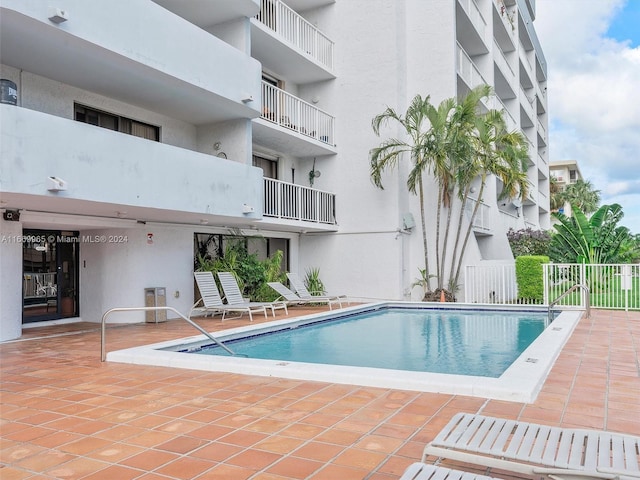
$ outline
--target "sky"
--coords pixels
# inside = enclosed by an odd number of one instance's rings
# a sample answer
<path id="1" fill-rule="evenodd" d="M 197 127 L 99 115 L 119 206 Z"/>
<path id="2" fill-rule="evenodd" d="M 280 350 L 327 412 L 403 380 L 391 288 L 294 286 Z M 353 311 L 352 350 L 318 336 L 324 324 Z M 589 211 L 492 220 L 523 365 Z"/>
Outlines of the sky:
<path id="1" fill-rule="evenodd" d="M 636 234 L 640 234 L 640 0 L 535 0 L 536 16 L 534 24 L 547 64 L 548 81 L 549 149 L 550 161 L 576 160 L 584 178 L 592 183 L 594 188 L 601 191 L 601 204 L 619 203 L 623 207 L 624 217 L 620 223 Z"/>

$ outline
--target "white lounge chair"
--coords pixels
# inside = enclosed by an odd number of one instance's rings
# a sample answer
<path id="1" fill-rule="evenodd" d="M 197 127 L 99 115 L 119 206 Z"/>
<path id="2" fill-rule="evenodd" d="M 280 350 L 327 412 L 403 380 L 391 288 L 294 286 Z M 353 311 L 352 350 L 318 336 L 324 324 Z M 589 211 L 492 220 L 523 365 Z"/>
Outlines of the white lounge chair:
<path id="1" fill-rule="evenodd" d="M 249 302 L 244 299 L 236 279 L 232 273 L 228 272 L 218 272 L 218 277 L 224 293 L 227 303 L 237 305 L 246 305 L 252 307 L 263 307 L 271 310 L 273 318 L 275 315 L 275 310 L 280 309 L 284 309 L 286 314 L 288 315 L 287 303 L 283 301 L 267 302 Z"/>
<path id="2" fill-rule="evenodd" d="M 248 313 L 251 321 L 253 321 L 253 313 L 263 313 L 267 319 L 267 311 L 265 306 L 249 306 L 244 303 L 236 305 L 223 303 L 213 276 L 212 272 L 194 272 L 194 276 L 202 298 L 196 302 L 192 307 L 187 318 L 190 318 L 194 311 L 198 311 L 205 315 L 222 313 L 223 322 L 228 312 L 236 312 L 241 314 Z M 202 307 L 197 306 L 202 303 Z"/>
<path id="3" fill-rule="evenodd" d="M 408 467 L 400 478 L 400 480 L 495 480 L 495 478 L 477 474 L 455 470 L 443 467 L 416 462 L 412 464 Z"/>
<path id="4" fill-rule="evenodd" d="M 294 292 L 303 300 L 314 300 L 320 303 L 328 302 L 330 309 L 332 308 L 332 303 L 338 303 L 341 309 L 343 300 L 349 303 L 348 299 L 346 295 L 327 295 L 321 292 L 309 292 L 304 283 L 296 274 L 289 272 L 287 275 L 290 285 Z M 318 295 L 313 295 L 313 293 L 321 293 Z"/>
<path id="5" fill-rule="evenodd" d="M 562 477 L 583 477 L 614 479 L 640 479 L 640 437 L 604 431 L 555 427 L 464 413 L 458 413 L 424 449 L 423 462 L 430 456 L 453 460 L 530 475 L 544 474 L 553 478 Z"/>
<path id="6" fill-rule="evenodd" d="M 325 304 L 323 303 L 327 303 L 331 310 L 331 300 L 321 297 L 312 297 L 308 299 L 304 299 L 300 297 L 294 292 L 281 283 L 279 282 L 268 282 L 267 284 L 280 295 L 280 299 L 286 302 L 289 306 L 294 305 Z"/>

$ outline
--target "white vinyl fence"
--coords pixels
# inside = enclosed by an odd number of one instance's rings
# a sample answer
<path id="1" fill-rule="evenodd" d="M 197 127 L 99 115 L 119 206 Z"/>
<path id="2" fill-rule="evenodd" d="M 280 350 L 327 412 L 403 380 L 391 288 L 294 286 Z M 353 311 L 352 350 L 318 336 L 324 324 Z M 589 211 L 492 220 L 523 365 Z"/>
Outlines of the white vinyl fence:
<path id="1" fill-rule="evenodd" d="M 467 266 L 465 270 L 465 301 L 469 303 L 518 304 L 542 303 L 548 305 L 576 284 L 588 286 L 591 308 L 631 310 L 640 310 L 640 264 L 543 264 L 544 296 L 542 302 L 531 299 L 521 298 L 518 293 L 514 264 L 508 265 L 491 265 Z M 558 305 L 565 306 L 586 307 L 585 293 L 581 288 L 561 299 Z"/>

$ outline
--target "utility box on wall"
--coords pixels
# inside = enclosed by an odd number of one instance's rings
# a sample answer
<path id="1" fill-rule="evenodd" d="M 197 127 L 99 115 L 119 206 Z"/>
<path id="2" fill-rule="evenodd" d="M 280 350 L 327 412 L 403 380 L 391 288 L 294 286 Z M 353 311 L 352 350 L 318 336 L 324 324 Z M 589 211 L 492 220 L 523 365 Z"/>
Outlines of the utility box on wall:
<path id="1" fill-rule="evenodd" d="M 145 288 L 145 307 L 162 307 L 166 306 L 166 287 L 153 287 L 151 288 Z M 167 321 L 167 314 L 166 310 L 149 310 L 145 312 L 145 323 L 155 323 Z"/>

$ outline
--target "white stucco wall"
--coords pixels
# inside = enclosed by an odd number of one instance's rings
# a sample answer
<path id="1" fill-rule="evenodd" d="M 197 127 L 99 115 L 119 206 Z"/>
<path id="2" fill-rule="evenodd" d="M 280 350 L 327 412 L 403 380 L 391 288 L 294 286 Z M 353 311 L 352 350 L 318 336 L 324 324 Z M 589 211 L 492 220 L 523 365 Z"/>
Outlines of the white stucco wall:
<path id="1" fill-rule="evenodd" d="M 22 233 L 22 222 L 8 222 L 0 217 L 0 341 L 4 341 L 17 338 L 21 336 L 22 302 L 22 280 L 23 276 L 22 265 L 22 244 L 20 240 Z"/>
<path id="2" fill-rule="evenodd" d="M 157 225 L 146 225 L 138 228 L 83 230 L 80 235 L 89 235 L 93 237 L 106 237 L 108 241 L 80 244 L 80 311 L 83 321 L 98 322 L 106 310 L 118 307 L 143 307 L 145 302 L 144 288 L 165 287 L 167 295 L 167 305 L 175 308 L 186 316 L 193 302 L 193 233 L 192 229 Z M 109 323 L 126 323 L 134 321 L 144 321 L 144 312 L 115 313 L 108 319 Z M 108 242 L 111 237 L 120 239 L 127 238 L 124 242 Z M 175 314 L 169 313 L 168 318 L 176 318 Z M 148 240 L 148 234 L 153 236 L 150 244 Z M 179 297 L 175 298 L 175 292 L 179 292 Z"/>
<path id="3" fill-rule="evenodd" d="M 320 107 L 336 116 L 338 155 L 321 159 L 315 165 L 323 174 L 315 186 L 337 193 L 337 218 L 341 231 L 334 237 L 301 237 L 302 264 L 312 266 L 322 259 L 323 280 L 332 290 L 349 292 L 358 295 L 392 299 L 421 298 L 420 288 L 410 288 L 424 266 L 419 204 L 416 196 L 409 194 L 406 186 L 409 158 L 402 159 L 399 165 L 382 174 L 384 190 L 377 189 L 370 180 L 370 150 L 388 138 L 404 138 L 404 133 L 394 124 L 383 128 L 380 138 L 374 135 L 371 125 L 372 118 L 390 107 L 403 114 L 415 94 L 431 95 L 431 102 L 437 105 L 442 99 L 455 95 L 455 5 L 448 2 L 426 2 L 414 0 L 393 2 L 354 0 L 307 13 L 339 46 L 336 69 L 338 76 L 337 80 L 305 86 L 299 90 L 308 96 L 316 96 Z M 433 246 L 437 187 L 428 180 L 425 184 L 428 233 Z M 403 226 L 402 219 L 407 212 L 413 215 L 416 225 L 409 234 L 398 234 L 397 230 Z M 438 49 L 424 48 L 430 44 L 438 44 Z"/>

